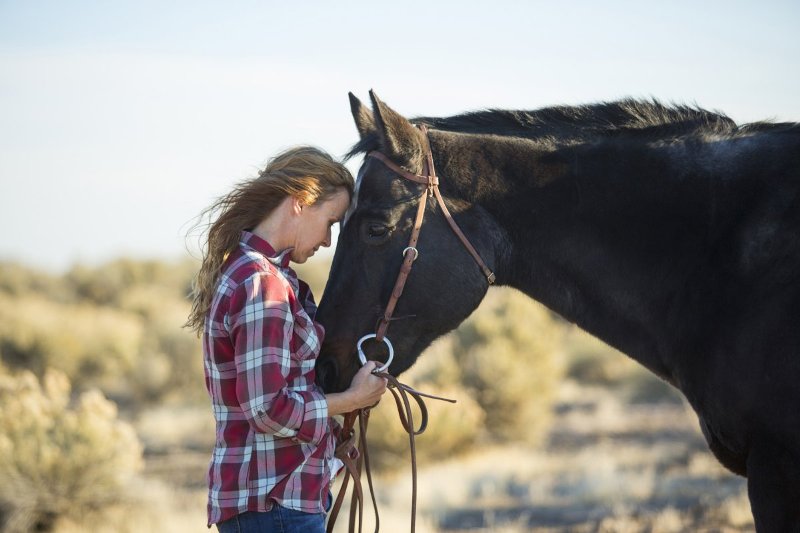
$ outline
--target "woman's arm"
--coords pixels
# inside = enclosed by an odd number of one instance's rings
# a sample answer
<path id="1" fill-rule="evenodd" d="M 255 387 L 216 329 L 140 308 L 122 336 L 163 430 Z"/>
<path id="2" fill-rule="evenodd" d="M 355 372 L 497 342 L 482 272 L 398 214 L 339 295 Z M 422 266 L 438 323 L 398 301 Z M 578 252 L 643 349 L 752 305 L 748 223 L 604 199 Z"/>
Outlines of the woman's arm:
<path id="1" fill-rule="evenodd" d="M 291 289 L 283 279 L 269 272 L 256 272 L 235 289 L 231 297 L 229 310 L 230 332 L 234 345 L 236 369 L 236 396 L 244 416 L 255 431 L 312 443 L 320 442 L 329 429 L 329 414 L 325 395 L 315 387 L 304 390 L 289 389 L 287 379 L 293 363 L 291 350 L 294 319 L 290 297 Z"/>

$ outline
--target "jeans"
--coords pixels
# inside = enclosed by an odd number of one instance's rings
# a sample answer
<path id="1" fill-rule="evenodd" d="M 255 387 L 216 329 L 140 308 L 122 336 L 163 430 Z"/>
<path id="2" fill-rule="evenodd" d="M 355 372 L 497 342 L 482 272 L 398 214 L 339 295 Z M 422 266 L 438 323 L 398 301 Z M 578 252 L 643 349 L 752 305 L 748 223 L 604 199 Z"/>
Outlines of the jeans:
<path id="1" fill-rule="evenodd" d="M 267 512 L 257 512 L 251 511 L 240 514 L 217 524 L 218 533 L 325 533 L 325 525 L 326 513 L 308 513 L 287 508 L 274 503 L 272 509 Z M 330 509 L 333 498 L 329 492 L 326 510 Z"/>

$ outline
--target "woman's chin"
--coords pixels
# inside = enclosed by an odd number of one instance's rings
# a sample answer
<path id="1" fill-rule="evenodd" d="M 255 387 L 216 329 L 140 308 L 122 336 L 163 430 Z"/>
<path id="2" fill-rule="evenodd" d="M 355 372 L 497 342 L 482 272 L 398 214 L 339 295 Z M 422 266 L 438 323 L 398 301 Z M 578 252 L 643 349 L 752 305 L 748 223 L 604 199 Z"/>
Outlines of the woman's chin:
<path id="1" fill-rule="evenodd" d="M 307 255 L 296 254 L 292 254 L 291 259 L 291 261 L 297 264 L 302 264 L 306 262 L 312 255 L 313 257 L 313 251 L 311 254 Z"/>

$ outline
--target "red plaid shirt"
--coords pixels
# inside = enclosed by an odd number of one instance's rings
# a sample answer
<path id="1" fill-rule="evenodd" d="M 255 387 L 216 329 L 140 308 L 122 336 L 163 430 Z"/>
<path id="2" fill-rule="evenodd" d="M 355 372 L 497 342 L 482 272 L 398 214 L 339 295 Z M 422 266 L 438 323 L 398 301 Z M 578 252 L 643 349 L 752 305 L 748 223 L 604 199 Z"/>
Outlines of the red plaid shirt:
<path id="1" fill-rule="evenodd" d="M 289 252 L 278 255 L 265 240 L 245 231 L 238 249 L 227 258 L 205 324 L 203 342 L 206 386 L 211 397 L 216 423 L 216 441 L 209 470 L 208 526 L 247 511 L 269 511 L 275 502 L 292 509 L 313 513 L 322 513 L 335 468 L 333 458 L 336 422 L 329 417 L 325 395 L 315 383 L 315 363 L 325 331 L 314 319 L 316 308 L 309 286 L 298 279 L 289 265 Z"/>

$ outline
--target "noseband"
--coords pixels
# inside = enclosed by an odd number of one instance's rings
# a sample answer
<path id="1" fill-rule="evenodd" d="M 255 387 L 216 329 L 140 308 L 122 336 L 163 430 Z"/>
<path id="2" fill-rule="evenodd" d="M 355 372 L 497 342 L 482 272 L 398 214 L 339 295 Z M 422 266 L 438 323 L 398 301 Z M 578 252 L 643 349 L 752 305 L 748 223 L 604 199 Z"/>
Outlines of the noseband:
<path id="1" fill-rule="evenodd" d="M 407 247 L 402 252 L 404 258 L 396 281 L 383 315 L 379 320 L 375 333 L 364 336 L 358 343 L 358 352 L 362 365 L 366 363 L 366 357 L 361 348 L 363 341 L 372 338 L 386 343 L 389 350 L 389 360 L 378 370 L 385 371 L 389 366 L 393 357 L 393 347 L 385 335 L 397 303 L 403 292 L 405 284 L 410 273 L 414 262 L 419 257 L 419 252 L 416 247 L 424 216 L 428 197 L 435 197 L 448 224 L 481 269 L 490 285 L 495 283 L 495 275 L 485 263 L 454 220 L 443 200 L 439 190 L 439 179 L 435 171 L 426 125 L 418 125 L 425 139 L 425 156 L 423 164 L 423 175 L 414 174 L 396 164 L 380 151 L 371 151 L 367 155 L 378 160 L 400 177 L 426 186 L 419 198 L 419 202 L 415 221 Z"/>

